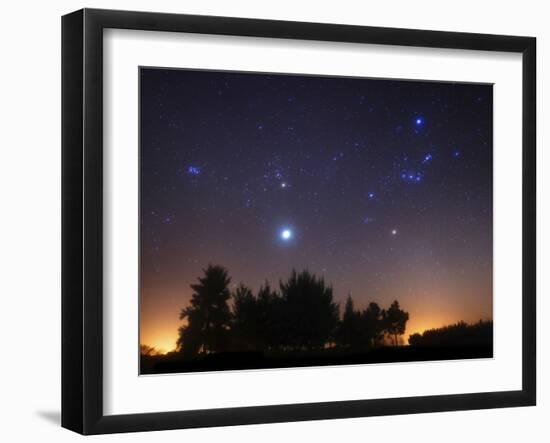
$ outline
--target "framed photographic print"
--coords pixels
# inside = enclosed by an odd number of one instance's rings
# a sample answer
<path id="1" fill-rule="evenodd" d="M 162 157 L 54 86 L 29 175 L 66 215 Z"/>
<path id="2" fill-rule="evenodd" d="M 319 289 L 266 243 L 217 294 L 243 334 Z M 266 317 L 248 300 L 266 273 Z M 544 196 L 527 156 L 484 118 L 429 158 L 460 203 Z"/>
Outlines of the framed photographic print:
<path id="1" fill-rule="evenodd" d="M 62 17 L 63 286 L 62 303 L 62 426 L 84 434 L 92 434 L 534 405 L 536 400 L 535 169 L 535 38 L 232 18 L 84 9 Z"/>

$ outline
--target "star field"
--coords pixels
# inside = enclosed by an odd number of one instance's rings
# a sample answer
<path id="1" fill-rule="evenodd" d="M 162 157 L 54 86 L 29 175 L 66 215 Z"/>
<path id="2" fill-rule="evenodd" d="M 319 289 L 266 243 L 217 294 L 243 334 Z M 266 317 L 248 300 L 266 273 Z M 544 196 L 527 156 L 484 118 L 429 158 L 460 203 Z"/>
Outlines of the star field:
<path id="1" fill-rule="evenodd" d="M 140 117 L 141 237 L 141 340 L 158 346 L 176 338 L 178 310 L 188 302 L 191 284 L 208 263 L 226 265 L 235 286 L 241 281 L 256 290 L 267 278 L 274 287 L 294 269 L 308 268 L 333 285 L 336 299 L 342 301 L 350 292 L 360 307 L 374 300 L 384 305 L 396 298 L 411 312 L 411 328 L 438 322 L 492 318 L 492 85 L 325 77 L 141 68 L 140 73 L 141 113 Z"/>

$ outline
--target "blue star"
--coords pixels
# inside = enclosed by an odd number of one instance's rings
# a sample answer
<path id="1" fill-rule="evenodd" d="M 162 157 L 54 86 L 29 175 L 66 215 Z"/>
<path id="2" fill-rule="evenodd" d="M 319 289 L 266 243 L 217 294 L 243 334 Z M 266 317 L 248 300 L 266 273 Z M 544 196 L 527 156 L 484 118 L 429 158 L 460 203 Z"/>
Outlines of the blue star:
<path id="1" fill-rule="evenodd" d="M 422 164 L 425 164 L 430 162 L 433 158 L 432 154 L 426 154 L 423 159 L 422 162 Z"/>
<path id="2" fill-rule="evenodd" d="M 368 198 L 371 200 L 373 200 L 375 197 L 375 193 L 373 192 L 369 192 L 368 194 Z"/>
<path id="3" fill-rule="evenodd" d="M 402 171 L 401 175 L 401 179 L 407 183 L 419 183 L 421 182 L 423 178 L 423 174 L 421 172 L 409 171 Z"/>
<path id="4" fill-rule="evenodd" d="M 456 150 L 453 153 L 453 157 L 457 158 L 461 156 L 461 155 L 460 151 Z"/>
<path id="5" fill-rule="evenodd" d="M 418 127 L 419 127 L 423 126 L 425 121 L 424 120 L 422 117 L 416 117 L 415 121 L 415 125 Z"/>
<path id="6" fill-rule="evenodd" d="M 191 165 L 187 167 L 187 172 L 191 175 L 197 176 L 200 175 L 201 171 L 200 167 Z"/>

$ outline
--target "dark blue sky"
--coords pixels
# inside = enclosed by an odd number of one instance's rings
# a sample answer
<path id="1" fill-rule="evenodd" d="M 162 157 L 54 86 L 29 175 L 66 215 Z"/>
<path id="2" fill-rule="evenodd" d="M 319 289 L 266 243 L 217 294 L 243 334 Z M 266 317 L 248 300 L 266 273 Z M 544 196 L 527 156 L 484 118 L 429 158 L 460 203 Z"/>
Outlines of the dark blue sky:
<path id="1" fill-rule="evenodd" d="M 492 85 L 487 85 L 166 69 L 140 68 L 141 207 L 141 342 L 166 349 L 176 340 L 179 309 L 187 304 L 191 293 L 190 286 L 209 262 L 227 267 L 235 285 L 242 282 L 256 290 L 267 278 L 274 287 L 296 267 L 324 276 L 340 302 L 350 293 L 359 308 L 374 300 L 384 307 L 396 298 L 411 315 L 407 333 L 455 321 L 492 318 Z"/>

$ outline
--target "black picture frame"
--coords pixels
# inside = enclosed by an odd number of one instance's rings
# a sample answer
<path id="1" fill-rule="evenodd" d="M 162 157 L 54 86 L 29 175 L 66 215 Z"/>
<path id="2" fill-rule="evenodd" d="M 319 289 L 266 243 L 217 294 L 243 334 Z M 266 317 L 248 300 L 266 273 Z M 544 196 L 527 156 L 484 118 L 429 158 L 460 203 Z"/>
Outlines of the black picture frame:
<path id="1" fill-rule="evenodd" d="M 220 17 L 83 9 L 64 16 L 62 20 L 62 426 L 83 434 L 95 434 L 310 420 L 524 406 L 536 405 L 536 100 L 536 38 L 526 37 L 416 30 Z M 103 415 L 103 336 L 102 332 L 103 234 L 103 107 L 103 30 L 108 28 L 293 39 L 508 52 L 522 54 L 522 152 L 523 156 L 522 309 L 522 390 L 510 391 L 296 404 L 282 404 L 262 406 L 121 415 Z"/>

